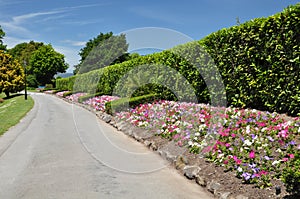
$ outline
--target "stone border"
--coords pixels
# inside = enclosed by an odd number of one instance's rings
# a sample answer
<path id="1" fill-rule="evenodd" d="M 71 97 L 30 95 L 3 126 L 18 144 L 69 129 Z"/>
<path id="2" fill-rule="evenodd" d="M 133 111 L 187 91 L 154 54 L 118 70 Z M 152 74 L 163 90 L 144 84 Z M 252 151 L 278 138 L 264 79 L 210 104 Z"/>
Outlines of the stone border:
<path id="1" fill-rule="evenodd" d="M 133 138 L 137 141 L 143 143 L 147 147 L 153 151 L 157 153 L 163 158 L 171 163 L 171 165 L 187 178 L 187 179 L 192 180 L 202 187 L 211 193 L 212 193 L 215 198 L 220 199 L 249 199 L 249 197 L 242 194 L 234 195 L 229 190 L 225 191 L 220 191 L 222 184 L 214 179 L 208 179 L 205 175 L 201 174 L 201 168 L 196 165 L 190 165 L 187 157 L 180 155 L 184 153 L 183 152 L 189 150 L 178 146 L 173 142 L 169 142 L 159 147 L 155 141 L 148 141 L 148 139 L 154 136 L 146 130 L 141 128 L 136 127 L 129 123 L 121 120 L 115 116 L 113 116 L 101 111 L 97 111 L 90 106 L 77 102 L 71 101 L 65 98 L 54 95 L 56 94 L 51 94 L 67 102 L 81 107 L 93 113 L 101 120 L 109 124 L 125 134 Z"/>

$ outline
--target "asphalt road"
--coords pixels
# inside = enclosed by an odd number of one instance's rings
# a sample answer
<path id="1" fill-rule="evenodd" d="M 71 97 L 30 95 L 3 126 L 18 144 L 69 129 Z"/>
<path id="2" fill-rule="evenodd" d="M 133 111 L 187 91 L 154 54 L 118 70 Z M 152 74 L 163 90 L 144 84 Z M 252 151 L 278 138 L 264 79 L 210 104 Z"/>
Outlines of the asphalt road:
<path id="1" fill-rule="evenodd" d="M 23 120 L 16 126 L 12 128 L 0 138 L 0 199 L 19 199 L 23 198 L 34 199 L 88 199 L 92 198 L 103 199 L 109 198 L 136 199 L 148 198 L 159 199 L 177 199 L 192 198 L 207 199 L 212 197 L 204 189 L 181 176 L 156 154 L 150 151 L 144 146 L 121 133 L 105 123 L 97 119 L 95 115 L 77 106 L 65 102 L 53 96 L 42 94 L 31 94 L 35 101 L 35 106 Z"/>

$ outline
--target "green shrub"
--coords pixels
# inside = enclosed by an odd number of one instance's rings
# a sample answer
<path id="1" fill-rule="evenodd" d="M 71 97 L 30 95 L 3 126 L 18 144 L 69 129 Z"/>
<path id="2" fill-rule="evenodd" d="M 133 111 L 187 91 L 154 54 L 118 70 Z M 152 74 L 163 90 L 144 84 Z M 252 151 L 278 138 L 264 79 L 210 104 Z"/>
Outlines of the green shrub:
<path id="1" fill-rule="evenodd" d="M 147 95 L 130 98 L 123 98 L 116 100 L 111 101 L 106 103 L 105 105 L 105 109 L 108 114 L 112 114 L 116 112 L 119 112 L 124 111 L 128 108 L 132 108 L 136 107 L 141 104 L 148 103 L 152 102 L 156 100 L 159 100 L 159 98 L 157 94 L 149 94 Z"/>
<path id="2" fill-rule="evenodd" d="M 283 170 L 282 175 L 282 179 L 286 187 L 286 190 L 291 193 L 291 194 L 300 196 L 300 157 L 299 153 L 294 155 L 296 156 L 295 157 L 287 163 L 285 168 Z"/>
<path id="3" fill-rule="evenodd" d="M 28 86 L 28 87 L 32 87 L 37 88 L 38 87 L 38 83 L 35 76 L 33 75 L 27 75 L 26 78 L 26 82 Z"/>
<path id="4" fill-rule="evenodd" d="M 45 89 L 53 89 L 53 85 L 51 84 L 46 84 L 45 87 Z"/>

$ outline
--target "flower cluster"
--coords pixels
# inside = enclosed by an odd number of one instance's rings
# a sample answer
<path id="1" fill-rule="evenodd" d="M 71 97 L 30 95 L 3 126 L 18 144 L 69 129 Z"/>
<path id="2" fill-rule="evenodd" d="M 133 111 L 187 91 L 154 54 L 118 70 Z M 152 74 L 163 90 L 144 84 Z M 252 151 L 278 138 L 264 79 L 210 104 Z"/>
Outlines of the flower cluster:
<path id="1" fill-rule="evenodd" d="M 279 177 L 284 163 L 289 161 L 295 157 L 300 151 L 300 146 L 296 138 L 300 133 L 300 122 L 298 118 L 288 120 L 275 113 L 262 112 L 255 110 L 228 108 L 215 108 L 205 105 L 191 103 L 167 101 L 161 101 L 150 104 L 143 104 L 127 112 L 122 112 L 118 114 L 119 117 L 137 126 L 146 128 L 157 135 L 171 139 L 176 140 L 180 146 L 185 146 L 189 147 L 190 151 L 196 153 L 205 152 L 206 157 L 217 164 L 223 166 L 228 170 L 232 170 L 247 183 L 258 183 L 260 187 L 270 186 L 269 182 L 269 178 L 274 177 Z"/>
<path id="2" fill-rule="evenodd" d="M 105 111 L 105 103 L 118 99 L 120 98 L 115 96 L 110 96 L 105 95 L 101 96 L 97 96 L 89 99 L 83 102 L 83 104 L 84 104 L 92 106 L 95 110 L 100 111 Z"/>
<path id="3" fill-rule="evenodd" d="M 49 94 L 53 94 L 54 90 L 48 90 L 44 91 L 44 93 Z"/>
<path id="4" fill-rule="evenodd" d="M 64 93 L 70 92 L 68 91 L 60 91 L 62 92 L 58 92 L 57 91 L 56 96 L 63 97 Z"/>
<path id="5" fill-rule="evenodd" d="M 78 98 L 82 96 L 85 96 L 86 94 L 87 93 L 83 93 L 79 92 L 81 93 L 76 93 L 68 96 L 65 98 L 74 102 L 78 102 Z"/>

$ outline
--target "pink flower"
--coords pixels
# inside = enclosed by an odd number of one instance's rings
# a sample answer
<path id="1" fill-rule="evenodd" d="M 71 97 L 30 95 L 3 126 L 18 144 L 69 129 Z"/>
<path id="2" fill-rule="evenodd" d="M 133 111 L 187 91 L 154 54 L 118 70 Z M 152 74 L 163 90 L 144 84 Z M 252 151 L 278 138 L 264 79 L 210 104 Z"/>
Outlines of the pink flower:
<path id="1" fill-rule="evenodd" d="M 242 162 L 239 158 L 237 161 L 236 159 L 236 164 L 240 165 Z"/>
<path id="2" fill-rule="evenodd" d="M 279 132 L 278 135 L 279 137 L 286 138 L 288 137 L 288 131 L 287 130 L 283 130 Z"/>
<path id="3" fill-rule="evenodd" d="M 230 143 L 226 143 L 225 145 L 227 148 L 231 146 L 231 144 Z"/>
<path id="4" fill-rule="evenodd" d="M 289 156 L 292 160 L 294 158 L 294 154 L 289 154 Z"/>
<path id="5" fill-rule="evenodd" d="M 231 137 L 235 138 L 236 136 L 237 135 L 233 133 L 232 132 Z"/>
<path id="6" fill-rule="evenodd" d="M 255 157 L 255 152 L 253 151 L 252 150 L 249 154 L 249 158 L 252 159 L 256 158 Z"/>
<path id="7" fill-rule="evenodd" d="M 283 158 L 282 160 L 283 162 L 287 162 L 288 160 L 288 158 Z"/>

